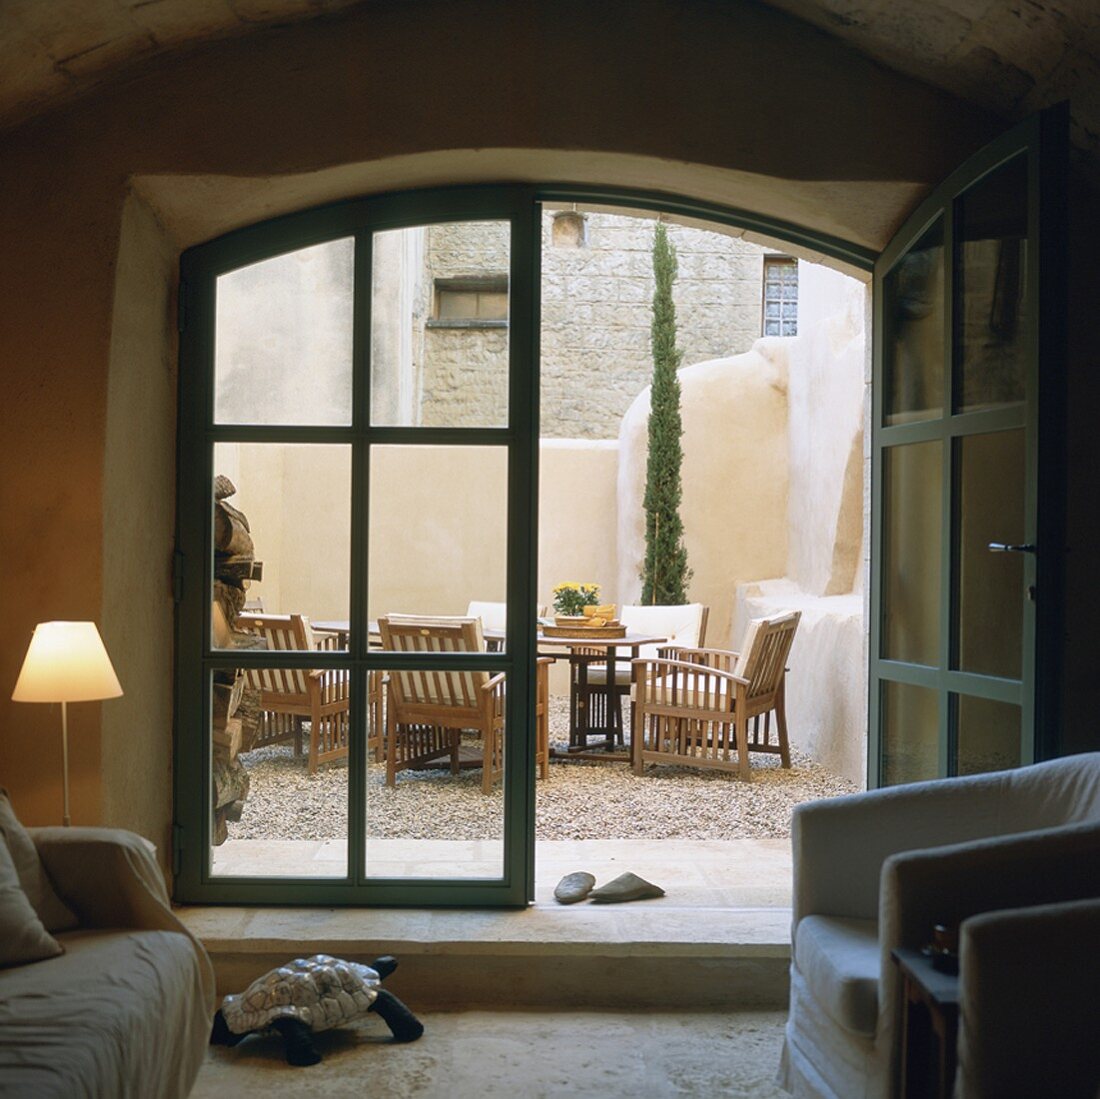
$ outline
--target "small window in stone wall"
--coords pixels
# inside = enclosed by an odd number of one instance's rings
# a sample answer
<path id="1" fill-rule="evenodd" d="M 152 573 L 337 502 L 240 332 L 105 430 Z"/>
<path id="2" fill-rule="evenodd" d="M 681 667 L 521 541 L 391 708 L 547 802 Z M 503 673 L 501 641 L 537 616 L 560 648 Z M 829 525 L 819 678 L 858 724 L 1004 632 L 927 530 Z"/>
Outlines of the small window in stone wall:
<path id="1" fill-rule="evenodd" d="M 764 336 L 795 336 L 798 331 L 798 263 L 795 258 L 776 256 L 765 256 L 764 261 L 763 316 L 762 331 Z"/>
<path id="2" fill-rule="evenodd" d="M 587 215 L 575 211 L 558 211 L 553 214 L 551 233 L 552 246 L 559 248 L 584 248 L 587 244 Z"/>
<path id="3" fill-rule="evenodd" d="M 428 327 L 505 327 L 508 320 L 508 278 L 505 274 L 471 278 L 439 278 L 434 281 L 434 313 L 427 323 Z"/>

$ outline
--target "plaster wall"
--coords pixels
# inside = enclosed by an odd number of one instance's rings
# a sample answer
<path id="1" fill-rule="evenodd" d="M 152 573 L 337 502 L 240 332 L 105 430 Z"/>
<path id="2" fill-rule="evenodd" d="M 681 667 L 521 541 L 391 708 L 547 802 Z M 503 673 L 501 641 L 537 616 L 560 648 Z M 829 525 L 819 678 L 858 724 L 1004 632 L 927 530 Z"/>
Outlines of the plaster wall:
<path id="1" fill-rule="evenodd" d="M 862 575 L 858 565 L 863 533 L 864 417 L 868 385 L 863 369 L 866 351 L 864 316 L 867 287 L 819 265 L 800 262 L 800 337 L 785 342 L 788 371 L 790 488 L 788 500 L 790 541 L 787 575 L 807 592 L 819 595 L 844 594 L 861 584 Z"/>
<path id="2" fill-rule="evenodd" d="M 134 195 L 125 201 L 115 286 L 115 319 L 111 334 L 105 451 L 103 461 L 103 581 L 102 634 L 123 686 L 123 696 L 102 705 L 102 756 L 115 780 L 101 787 L 101 818 L 104 825 L 131 828 L 154 840 L 163 860 L 171 848 L 164 794 L 171 782 L 173 706 L 173 612 L 172 562 L 176 465 L 174 450 L 164 444 L 175 435 L 177 377 L 172 282 L 176 258 L 151 210 Z"/>
<path id="3" fill-rule="evenodd" d="M 87 96 L 7 131 L 0 138 L 0 227 L 6 247 L 0 274 L 0 355 L 7 385 L 0 413 L 0 601 L 14 642 L 0 651 L 0 681 L 13 684 L 33 623 L 50 618 L 98 618 L 120 589 L 134 594 L 131 611 L 139 621 L 163 615 L 163 603 L 142 579 L 171 529 L 166 516 L 130 527 L 135 552 L 108 589 L 105 583 L 105 456 L 111 444 L 132 468 L 124 490 L 151 496 L 164 489 L 160 471 L 175 451 L 172 432 L 156 432 L 157 463 L 146 466 L 127 426 L 108 418 L 109 375 L 138 367 L 111 357 L 112 334 L 120 313 L 171 297 L 175 285 L 164 270 L 123 291 L 118 281 L 126 199 L 136 181 L 153 207 L 171 253 L 237 227 L 321 202 L 380 190 L 466 181 L 552 179 L 665 189 L 786 219 L 879 248 L 919 195 L 997 128 L 990 116 L 917 82 L 902 78 L 794 20 L 759 6 L 612 1 L 596 10 L 576 0 L 545 3 L 471 0 L 465 4 L 380 2 L 308 26 L 270 29 L 137 62 Z M 48 707 L 16 706 L 0 691 L 0 775 L 29 824 L 56 821 L 60 764 L 55 714 Z M 166 757 L 170 728 L 130 738 L 129 751 L 103 753 L 101 708 L 91 703 L 73 712 L 73 816 L 78 824 L 103 820 L 103 789 L 127 789 L 126 773 Z M 117 661 L 122 682 L 146 699 L 161 691 L 173 657 L 164 639 L 150 642 L 148 661 Z M 556 29 L 582 21 L 587 28 L 585 50 L 547 51 Z M 140 812 L 121 820 L 163 836 L 171 817 L 171 793 L 165 788 L 154 825 Z M 133 412 L 157 421 L 160 398 L 154 393 Z M 156 354 L 172 344 L 163 331 Z"/>
<path id="4" fill-rule="evenodd" d="M 683 462 L 681 515 L 689 567 L 694 571 L 688 586 L 690 598 L 709 606 L 708 645 L 728 648 L 735 587 L 741 583 L 781 575 L 786 567 L 788 538 L 787 505 L 789 482 L 786 338 L 762 338 L 745 354 L 698 364 L 680 369 Z M 644 496 L 648 447 L 649 390 L 647 386 L 624 416 L 619 435 L 618 593 L 621 603 L 636 604 L 642 595 L 640 575 L 645 553 Z"/>
<path id="5" fill-rule="evenodd" d="M 378 447 L 373 457 L 369 613 L 464 614 L 470 600 L 504 601 L 506 593 L 506 464 L 500 448 Z M 265 610 L 274 613 L 305 613 L 314 621 L 349 617 L 350 455 L 343 446 L 218 444 L 214 468 L 232 479 L 239 490 L 230 502 L 247 515 L 257 554 L 264 564 L 264 578 L 250 587 L 249 598 L 262 598 Z M 572 577 L 597 580 L 614 599 L 615 545 L 606 532 L 615 530 L 617 442 L 590 440 L 542 440 L 540 456 L 539 603 L 550 604 L 553 584 Z"/>

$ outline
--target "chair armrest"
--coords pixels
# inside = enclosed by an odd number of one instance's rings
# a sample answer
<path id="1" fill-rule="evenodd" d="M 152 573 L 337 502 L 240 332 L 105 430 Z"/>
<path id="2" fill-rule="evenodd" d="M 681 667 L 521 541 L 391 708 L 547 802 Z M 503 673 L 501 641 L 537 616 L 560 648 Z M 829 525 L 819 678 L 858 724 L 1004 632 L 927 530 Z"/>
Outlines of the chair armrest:
<path id="1" fill-rule="evenodd" d="M 494 674 L 491 678 L 481 685 L 480 690 L 484 692 L 490 692 L 495 690 L 506 681 L 506 673 L 500 672 Z"/>
<path id="2" fill-rule="evenodd" d="M 1001 774 L 917 783 L 807 803 L 795 807 L 791 829 L 794 872 L 793 923 L 810 914 L 874 919 L 878 915 L 880 876 L 883 861 L 897 852 L 941 846 L 1013 831 L 1010 823 L 1002 818 L 1000 796 L 1005 780 Z"/>
<path id="3" fill-rule="evenodd" d="M 958 1096 L 1039 1095 L 1092 1099 L 1100 1092 L 1100 1043 L 1096 1042 L 1096 990 L 1100 983 L 1100 898 L 991 912 L 969 918 L 962 925 L 960 944 L 960 1011 Z"/>
<path id="4" fill-rule="evenodd" d="M 118 928 L 173 931 L 184 935 L 191 941 L 203 972 L 204 991 L 211 1011 L 214 1003 L 214 978 L 212 966 L 202 946 L 172 912 L 163 877 L 148 843 L 135 833 L 118 829 L 46 827 L 29 829 L 39 855 L 58 893 L 77 915 L 83 928 Z"/>
<path id="5" fill-rule="evenodd" d="M 664 668 L 676 669 L 691 673 L 694 678 L 716 677 L 747 686 L 750 682 L 737 674 L 690 661 L 649 657 L 633 659 L 630 663 L 635 669 L 640 665 L 652 665 Z"/>
<path id="6" fill-rule="evenodd" d="M 879 919 L 879 937 L 885 953 L 897 946 L 918 948 L 930 940 L 934 923 L 956 926 L 969 917 L 991 911 L 1100 897 L 1100 822 L 1092 822 L 996 837 L 928 850 L 909 851 L 889 857 L 883 864 Z"/>

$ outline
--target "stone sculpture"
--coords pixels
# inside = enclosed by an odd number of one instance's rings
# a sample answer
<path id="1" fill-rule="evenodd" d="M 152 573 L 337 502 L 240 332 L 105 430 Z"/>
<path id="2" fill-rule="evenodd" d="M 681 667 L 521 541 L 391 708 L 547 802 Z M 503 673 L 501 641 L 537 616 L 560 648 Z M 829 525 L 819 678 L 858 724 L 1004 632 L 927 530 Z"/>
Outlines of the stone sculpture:
<path id="1" fill-rule="evenodd" d="M 271 1029 L 283 1038 L 287 1063 L 298 1066 L 314 1065 L 322 1059 L 313 1042 L 312 1034 L 348 1024 L 374 1011 L 386 1022 L 396 1042 L 412 1042 L 423 1034 L 423 1025 L 397 997 L 379 986 L 396 967 L 396 959 L 390 956 L 379 957 L 368 966 L 320 954 L 307 959 L 297 959 L 258 978 L 242 994 L 226 996 L 215 1015 L 210 1043 L 234 1046 L 249 1034 Z"/>

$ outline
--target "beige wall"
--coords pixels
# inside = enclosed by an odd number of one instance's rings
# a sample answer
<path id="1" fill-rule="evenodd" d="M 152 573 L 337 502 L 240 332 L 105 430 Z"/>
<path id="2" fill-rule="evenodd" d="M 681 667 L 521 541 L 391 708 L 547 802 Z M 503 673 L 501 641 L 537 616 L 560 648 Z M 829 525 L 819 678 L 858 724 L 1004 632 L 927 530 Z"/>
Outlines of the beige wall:
<path id="1" fill-rule="evenodd" d="M 171 286 L 176 260 L 148 207 L 132 195 L 123 208 L 123 246 L 120 250 L 115 285 L 115 322 L 111 335 L 104 475 L 102 632 L 125 694 L 102 705 L 102 754 L 115 779 L 102 785 L 102 823 L 132 828 L 153 839 L 164 853 L 171 848 L 164 793 L 171 778 L 172 744 L 163 732 L 173 726 L 173 602 L 172 569 L 176 455 L 164 442 L 175 436 L 177 368 Z M 93 708 L 82 704 L 74 712 Z"/>
<path id="2" fill-rule="evenodd" d="M 694 571 L 688 587 L 690 599 L 709 606 L 708 645 L 729 646 L 733 593 L 739 583 L 783 574 L 787 558 L 788 447 L 787 442 L 787 373 L 783 353 L 784 339 L 760 339 L 751 352 L 680 369 L 683 461 L 681 514 L 689 567 Z M 619 592 L 622 603 L 638 603 L 641 591 L 640 574 L 645 554 L 643 502 L 648 444 L 649 389 L 644 390 L 625 416 L 620 433 L 619 506 Z"/>
<path id="3" fill-rule="evenodd" d="M 371 495 L 370 617 L 389 612 L 463 614 L 470 600 L 504 601 L 506 593 L 506 454 L 501 448 L 424 447 L 379 447 L 373 459 Z M 258 558 L 264 562 L 264 581 L 253 584 L 248 597 L 261 597 L 268 612 L 306 614 L 315 620 L 345 619 L 349 616 L 350 468 L 348 451 L 341 447 L 220 444 L 216 451 L 215 470 L 233 479 L 239 491 L 230 501 L 248 516 Z M 540 452 L 539 602 L 550 604 L 553 585 L 564 579 L 596 580 L 609 599 L 615 594 L 615 532 L 617 444 L 611 441 L 543 440 Z"/>
<path id="4" fill-rule="evenodd" d="M 117 483 L 131 497 L 165 492 L 163 470 L 175 452 L 171 431 L 158 429 L 140 446 L 128 425 L 107 416 L 112 374 L 141 394 L 138 360 L 111 358 L 113 333 L 127 315 L 172 299 L 175 282 L 153 254 L 142 260 L 142 279 L 119 283 L 120 252 L 135 229 L 122 215 L 133 185 L 149 200 L 169 254 L 241 225 L 326 201 L 391 189 L 469 181 L 553 179 L 663 189 L 751 209 L 879 248 L 920 195 L 998 127 L 983 112 L 891 72 L 794 20 L 760 6 L 611 1 L 595 21 L 581 0 L 407 4 L 384 0 L 305 26 L 268 29 L 137 63 L 83 98 L 0 136 L 0 226 L 6 249 L 0 273 L 0 351 L 7 393 L 0 410 L 0 601 L 12 643 L 0 651 L 0 682 L 13 684 L 33 624 L 52 617 L 97 618 L 125 592 L 135 621 L 163 621 L 165 601 L 144 585 L 173 529 L 167 513 L 128 527 L 133 553 L 108 585 L 104 561 L 105 525 L 118 510 L 105 494 L 105 456 L 116 446 L 131 475 Z M 155 706 L 145 714 L 147 727 L 128 730 L 128 750 L 104 752 L 100 706 L 73 707 L 73 814 L 77 824 L 103 820 L 103 789 L 126 789 L 127 772 L 146 772 L 157 785 L 172 732 Z M 60 761 L 55 714 L 46 707 L 12 705 L 0 690 L 0 775 L 29 823 L 57 820 Z M 118 661 L 123 685 L 151 700 L 161 694 L 173 661 L 167 639 L 150 636 L 147 658 Z M 156 820 L 136 812 L 116 820 L 163 837 L 172 815 L 168 787 L 156 791 Z M 584 22 L 588 29 L 583 50 L 547 50 L 555 28 Z M 160 424 L 162 397 L 150 392 L 130 414 Z M 470 110 L 476 102 L 508 105 L 506 109 Z M 173 346 L 165 329 L 154 354 Z"/>

